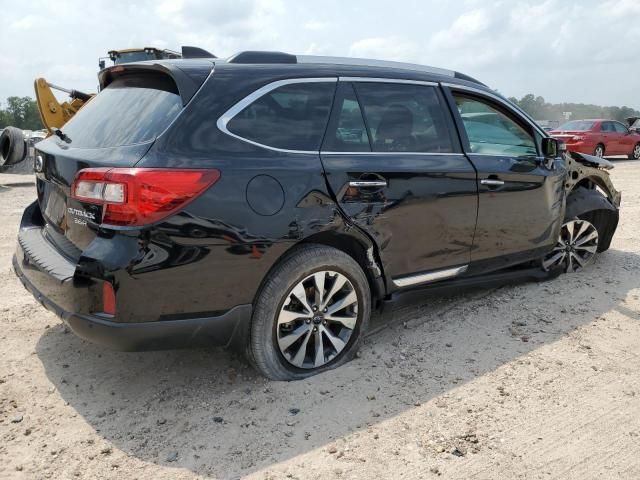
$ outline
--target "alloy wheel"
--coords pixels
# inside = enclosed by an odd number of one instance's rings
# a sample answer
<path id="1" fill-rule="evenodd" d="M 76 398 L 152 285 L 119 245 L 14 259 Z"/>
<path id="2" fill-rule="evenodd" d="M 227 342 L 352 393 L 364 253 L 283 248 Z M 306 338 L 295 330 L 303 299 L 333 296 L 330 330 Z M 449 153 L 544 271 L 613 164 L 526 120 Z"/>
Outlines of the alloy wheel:
<path id="1" fill-rule="evenodd" d="M 319 368 L 336 358 L 346 347 L 355 329 L 358 318 L 358 298 L 353 285 L 347 277 L 335 271 L 325 270 L 313 273 L 294 286 L 289 292 L 277 317 L 277 341 L 280 352 L 289 363 L 298 368 L 307 369 Z"/>
<path id="2" fill-rule="evenodd" d="M 640 160 L 640 144 L 637 144 L 634 148 L 632 155 L 634 159 L 638 160 L 639 158 Z"/>
<path id="3" fill-rule="evenodd" d="M 573 272 L 585 267 L 592 261 L 597 251 L 598 241 L 598 232 L 594 225 L 585 220 L 573 220 L 566 223 L 562 226 L 560 237 L 556 247 L 543 260 L 542 265 L 544 269 L 548 271 L 559 266 L 563 266 L 565 272 Z"/>

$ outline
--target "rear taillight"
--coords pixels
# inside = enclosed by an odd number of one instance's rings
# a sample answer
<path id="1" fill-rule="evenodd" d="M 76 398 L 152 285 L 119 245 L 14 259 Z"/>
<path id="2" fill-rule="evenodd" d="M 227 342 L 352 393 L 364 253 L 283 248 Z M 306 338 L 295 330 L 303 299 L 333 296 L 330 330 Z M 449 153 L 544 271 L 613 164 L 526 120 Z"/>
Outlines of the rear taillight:
<path id="1" fill-rule="evenodd" d="M 195 169 L 116 168 L 89 168 L 78 172 L 71 188 L 71 197 L 82 202 L 103 205 L 101 224 L 121 226 L 139 226 L 154 223 L 170 215 L 186 205 L 220 178 L 220 171 L 213 169 L 205 170 Z"/>

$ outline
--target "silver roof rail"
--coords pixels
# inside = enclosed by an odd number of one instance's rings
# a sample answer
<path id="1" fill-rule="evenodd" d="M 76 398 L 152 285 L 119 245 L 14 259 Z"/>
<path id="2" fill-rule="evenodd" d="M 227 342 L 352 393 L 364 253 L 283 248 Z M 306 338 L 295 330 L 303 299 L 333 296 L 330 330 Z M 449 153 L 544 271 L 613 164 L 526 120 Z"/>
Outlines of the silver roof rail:
<path id="1" fill-rule="evenodd" d="M 416 64 L 401 62 L 370 59 L 345 57 L 322 56 L 310 55 L 297 55 L 297 63 L 329 64 L 338 65 L 363 66 L 380 67 L 393 68 L 423 72 L 441 75 L 451 77 L 455 77 L 455 71 Z"/>

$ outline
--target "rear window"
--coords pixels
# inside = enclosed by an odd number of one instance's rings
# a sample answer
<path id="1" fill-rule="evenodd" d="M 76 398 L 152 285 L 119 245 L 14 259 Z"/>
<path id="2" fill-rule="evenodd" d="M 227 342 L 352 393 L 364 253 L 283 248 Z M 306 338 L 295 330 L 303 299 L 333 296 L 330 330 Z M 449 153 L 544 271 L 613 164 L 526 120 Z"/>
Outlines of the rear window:
<path id="1" fill-rule="evenodd" d="M 75 148 L 103 148 L 138 144 L 154 140 L 159 134 L 163 132 L 182 109 L 182 100 L 172 79 L 165 75 L 149 74 L 147 75 L 130 75 L 117 79 L 84 106 L 68 123 L 63 126 L 62 130 L 71 140 L 71 146 Z"/>
<path id="2" fill-rule="evenodd" d="M 558 128 L 558 130 L 575 131 L 587 131 L 591 130 L 595 123 L 590 121 L 576 120 L 578 121 L 572 121 L 565 123 Z"/>
<path id="3" fill-rule="evenodd" d="M 259 98 L 241 111 L 228 122 L 227 129 L 233 134 L 259 144 L 281 149 L 305 151 L 318 151 L 327 122 L 336 85 L 335 81 L 334 82 L 296 83 L 285 85 L 269 92 Z"/>

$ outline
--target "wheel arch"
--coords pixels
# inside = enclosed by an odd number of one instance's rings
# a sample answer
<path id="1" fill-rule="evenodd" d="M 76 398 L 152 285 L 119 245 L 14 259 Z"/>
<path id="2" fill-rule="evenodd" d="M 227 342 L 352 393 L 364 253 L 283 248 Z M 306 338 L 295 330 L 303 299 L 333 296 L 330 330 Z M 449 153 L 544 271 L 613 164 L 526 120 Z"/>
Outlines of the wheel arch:
<path id="1" fill-rule="evenodd" d="M 265 275 L 255 293 L 254 300 L 259 296 L 267 279 L 278 265 L 301 248 L 310 245 L 322 245 L 334 248 L 345 253 L 354 259 L 361 267 L 368 281 L 371 293 L 372 308 L 377 308 L 385 298 L 387 292 L 384 273 L 379 258 L 376 245 L 367 237 L 356 230 L 346 226 L 339 229 L 326 230 L 314 233 L 294 243 L 275 260 Z"/>
<path id="2" fill-rule="evenodd" d="M 371 293 L 372 302 L 374 307 L 386 297 L 386 287 L 381 263 L 378 256 L 376 246 L 365 236 L 351 229 L 347 232 L 334 231 L 330 230 L 313 234 L 298 243 L 298 245 L 319 244 L 335 248 L 342 251 L 350 256 L 359 264 L 368 280 Z"/>
<path id="3" fill-rule="evenodd" d="M 565 219 L 579 218 L 588 220 L 595 225 L 599 233 L 598 252 L 606 251 L 609 247 L 618 224 L 619 218 L 619 212 L 608 197 L 595 188 L 588 188 L 589 183 L 582 184 L 578 183 L 568 195 L 565 214 Z M 600 186 L 596 181 L 592 185 Z M 601 186 L 600 190 L 605 190 Z"/>

